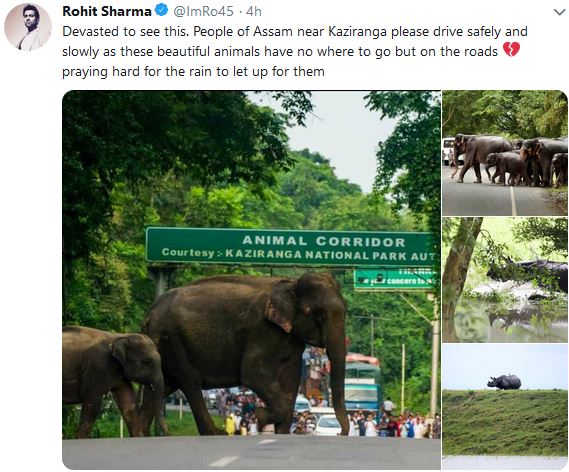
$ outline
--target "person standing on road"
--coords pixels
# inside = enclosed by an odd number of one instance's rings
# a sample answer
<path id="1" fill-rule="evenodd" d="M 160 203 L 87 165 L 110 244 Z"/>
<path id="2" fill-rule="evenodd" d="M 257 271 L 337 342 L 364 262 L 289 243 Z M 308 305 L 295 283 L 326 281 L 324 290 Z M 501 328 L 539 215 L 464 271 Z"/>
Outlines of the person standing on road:
<path id="1" fill-rule="evenodd" d="M 354 419 L 353 414 L 348 414 L 349 426 L 349 431 L 348 436 L 355 436 L 357 435 L 356 431 L 357 429 L 357 425 Z"/>
<path id="2" fill-rule="evenodd" d="M 383 404 L 383 410 L 385 414 L 387 417 L 391 416 L 394 409 L 395 408 L 395 404 L 390 400 L 390 397 L 387 397 Z"/>
<path id="3" fill-rule="evenodd" d="M 441 418 L 440 414 L 437 413 L 434 420 L 432 434 L 432 438 L 435 439 L 440 439 L 441 435 L 441 427 L 442 423 L 441 422 Z"/>
<path id="4" fill-rule="evenodd" d="M 361 409 L 357 414 L 357 423 L 359 431 L 359 436 L 365 436 L 366 433 L 365 418 Z"/>
<path id="5" fill-rule="evenodd" d="M 240 412 L 236 410 L 234 418 L 235 428 L 235 432 L 236 434 L 240 434 L 241 432 L 240 430 L 242 418 Z"/>
<path id="6" fill-rule="evenodd" d="M 406 422 L 405 423 L 406 430 L 407 432 L 406 437 L 409 438 L 414 438 L 415 434 L 414 433 L 414 420 L 413 415 L 410 415 Z"/>
<path id="7" fill-rule="evenodd" d="M 235 427 L 234 414 L 230 413 L 227 417 L 225 421 L 225 429 L 226 433 L 230 436 L 233 436 L 235 433 Z"/>
<path id="8" fill-rule="evenodd" d="M 372 437 L 377 436 L 377 432 L 375 424 L 373 421 L 373 419 L 372 415 L 368 415 L 367 420 L 365 423 L 365 436 L 368 437 Z"/>
<path id="9" fill-rule="evenodd" d="M 252 414 L 248 427 L 248 434 L 254 436 L 254 435 L 258 435 L 258 425 L 256 417 L 253 415 Z"/>

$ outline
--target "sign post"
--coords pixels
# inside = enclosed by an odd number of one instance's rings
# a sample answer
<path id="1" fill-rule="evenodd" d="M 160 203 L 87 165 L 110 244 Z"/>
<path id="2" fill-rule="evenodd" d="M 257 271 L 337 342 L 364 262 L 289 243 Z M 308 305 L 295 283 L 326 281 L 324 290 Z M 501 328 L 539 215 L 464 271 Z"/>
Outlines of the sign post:
<path id="1" fill-rule="evenodd" d="M 146 257 L 149 262 L 166 263 L 183 263 L 196 262 L 218 264 L 241 264 L 301 266 L 347 267 L 431 267 L 434 261 L 431 233 L 409 232 L 308 231 L 302 230 L 266 230 L 150 227 L 146 231 Z"/>
<path id="2" fill-rule="evenodd" d="M 354 269 L 354 289 L 362 291 L 391 290 L 432 290 L 434 283 L 433 279 L 434 274 L 431 268 L 414 268 L 409 267 L 394 269 L 395 268 L 375 269 Z"/>

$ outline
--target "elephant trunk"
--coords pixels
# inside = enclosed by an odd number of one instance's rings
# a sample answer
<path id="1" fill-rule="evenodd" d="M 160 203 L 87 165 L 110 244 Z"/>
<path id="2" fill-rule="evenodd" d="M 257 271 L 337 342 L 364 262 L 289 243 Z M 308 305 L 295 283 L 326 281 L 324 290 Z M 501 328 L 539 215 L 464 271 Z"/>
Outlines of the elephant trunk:
<path id="1" fill-rule="evenodd" d="M 335 414 L 342 428 L 341 435 L 348 435 L 349 431 L 349 423 L 345 406 L 345 396 L 344 392 L 345 384 L 345 359 L 346 355 L 345 340 L 345 333 L 343 328 L 339 332 L 329 333 L 326 344 L 326 350 L 331 363 L 331 384 L 332 398 Z"/>
<path id="2" fill-rule="evenodd" d="M 168 435 L 168 427 L 164 418 L 164 381 L 161 375 L 152 381 L 141 385 L 138 392 L 137 403 L 137 409 L 140 425 L 143 435 L 148 436 L 150 433 L 150 426 L 153 418 L 160 429 L 163 435 Z"/>
<path id="3" fill-rule="evenodd" d="M 168 427 L 165 421 L 164 414 L 164 380 L 162 375 L 159 375 L 152 384 L 153 390 L 153 397 L 154 401 L 153 408 L 153 415 L 156 423 L 164 436 L 168 435 Z"/>

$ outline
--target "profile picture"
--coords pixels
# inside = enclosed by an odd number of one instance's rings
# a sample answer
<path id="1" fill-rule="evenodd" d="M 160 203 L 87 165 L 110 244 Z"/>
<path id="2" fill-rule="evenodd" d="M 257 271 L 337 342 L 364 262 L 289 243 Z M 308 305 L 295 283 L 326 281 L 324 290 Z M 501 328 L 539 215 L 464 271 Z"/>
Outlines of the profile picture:
<path id="1" fill-rule="evenodd" d="M 52 25 L 50 17 L 44 9 L 38 5 L 30 3 L 23 3 L 13 8 L 8 14 L 6 18 L 4 27 L 6 36 L 9 42 L 18 49 L 25 51 L 30 51 L 38 49 L 45 45 L 50 38 Z"/>

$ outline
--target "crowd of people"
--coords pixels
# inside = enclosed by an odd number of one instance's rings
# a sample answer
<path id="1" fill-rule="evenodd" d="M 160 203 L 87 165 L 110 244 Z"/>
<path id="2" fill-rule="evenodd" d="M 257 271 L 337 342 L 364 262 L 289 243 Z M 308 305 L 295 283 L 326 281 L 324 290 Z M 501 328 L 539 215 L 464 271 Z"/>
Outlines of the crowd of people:
<path id="1" fill-rule="evenodd" d="M 410 412 L 399 415 L 394 414 L 395 405 L 388 397 L 383 405 L 381 414 L 359 410 L 348 415 L 350 429 L 349 436 L 378 437 L 392 437 L 414 439 L 441 439 L 441 416 L 437 414 L 432 422 L 428 422 L 424 416 Z M 242 389 L 233 392 L 221 389 L 217 393 L 216 401 L 219 414 L 223 417 L 226 432 L 230 435 L 256 435 L 260 433 L 257 419 L 255 415 L 255 409 L 263 404 L 262 400 L 253 393 Z M 307 410 L 303 412 L 295 412 L 292 422 L 290 432 L 294 434 L 312 434 L 315 430 L 318 418 Z M 328 406 L 323 402 L 311 397 L 310 402 L 312 406 Z"/>
<path id="2" fill-rule="evenodd" d="M 350 429 L 349 436 L 366 436 L 393 437 L 413 439 L 440 439 L 441 435 L 441 417 L 437 413 L 432 423 L 426 421 L 426 417 L 409 412 L 405 414 L 397 415 L 389 414 L 384 411 L 378 419 L 375 412 L 365 412 L 361 410 L 349 415 Z"/>

